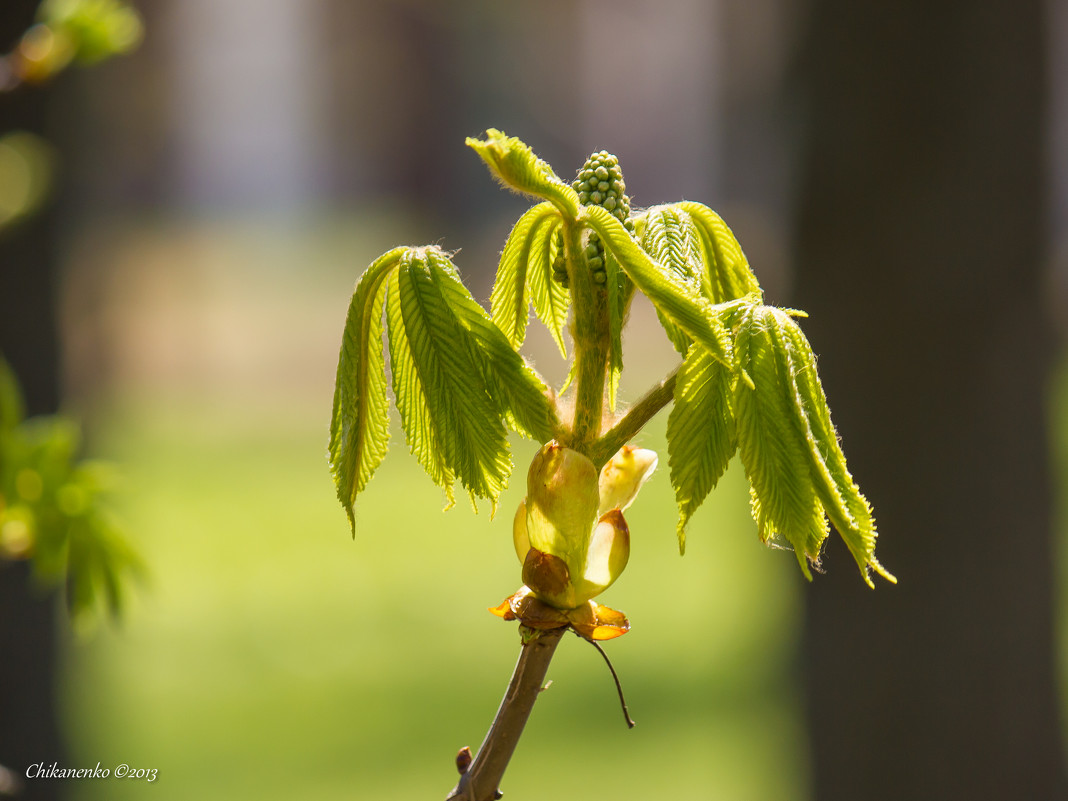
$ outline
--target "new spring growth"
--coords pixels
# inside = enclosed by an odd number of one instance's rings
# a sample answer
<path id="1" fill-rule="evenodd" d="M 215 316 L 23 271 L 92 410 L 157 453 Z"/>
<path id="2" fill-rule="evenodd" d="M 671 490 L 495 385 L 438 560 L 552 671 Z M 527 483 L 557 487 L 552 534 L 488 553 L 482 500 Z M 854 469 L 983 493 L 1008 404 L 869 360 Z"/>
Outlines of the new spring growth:
<path id="1" fill-rule="evenodd" d="M 523 567 L 523 582 L 535 597 L 552 607 L 565 610 L 580 606 L 603 592 L 620 576 L 628 562 L 630 550 L 630 531 L 622 512 L 632 503 L 642 485 L 657 467 L 657 456 L 654 451 L 624 446 L 599 473 L 587 456 L 553 442 L 545 445 L 532 460 L 527 479 L 527 496 L 520 504 L 514 520 L 513 537 L 516 553 Z"/>
<path id="2" fill-rule="evenodd" d="M 328 452 L 336 489 L 356 533 L 357 499 L 386 455 L 390 433 L 388 414 L 390 385 L 409 449 L 451 504 L 456 486 L 496 506 L 512 471 L 509 430 L 544 444 L 529 465 L 526 499 L 514 519 L 513 534 L 525 587 L 495 611 L 530 622 L 625 630 L 625 619 L 593 601 L 617 579 L 628 561 L 630 532 L 622 513 L 657 462 L 654 453 L 627 447 L 647 422 L 667 407 L 667 475 L 676 494 L 679 550 L 685 546 L 688 524 L 736 456 L 751 488 L 752 512 L 760 539 L 792 549 L 806 578 L 817 567 L 831 524 L 850 550 L 866 584 L 876 575 L 895 581 L 875 557 L 875 513 L 848 468 L 817 371 L 816 358 L 792 311 L 768 306 L 741 247 L 726 223 L 709 207 L 689 200 L 643 209 L 632 208 L 618 160 L 604 150 L 592 154 L 569 186 L 521 140 L 493 129 L 469 143 L 503 185 L 540 200 L 519 218 L 504 244 L 487 311 L 467 290 L 451 255 L 436 247 L 398 247 L 380 256 L 361 276 L 352 295 L 340 352 Z M 606 422 L 625 361 L 621 338 L 631 299 L 640 292 L 651 302 L 680 362 L 639 401 Z M 521 354 L 532 307 L 571 364 L 569 395 L 553 390 Z"/>

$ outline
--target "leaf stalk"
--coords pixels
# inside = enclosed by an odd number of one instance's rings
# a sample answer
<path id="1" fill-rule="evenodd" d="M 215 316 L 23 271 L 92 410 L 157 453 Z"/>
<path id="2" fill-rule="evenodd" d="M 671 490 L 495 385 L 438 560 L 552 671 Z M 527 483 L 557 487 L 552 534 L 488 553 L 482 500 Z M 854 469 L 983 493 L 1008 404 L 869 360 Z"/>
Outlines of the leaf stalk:
<path id="1" fill-rule="evenodd" d="M 619 449 L 628 442 L 660 411 L 673 400 L 680 365 L 675 368 L 659 383 L 653 387 L 638 401 L 601 437 L 591 446 L 588 456 L 599 471 Z"/>

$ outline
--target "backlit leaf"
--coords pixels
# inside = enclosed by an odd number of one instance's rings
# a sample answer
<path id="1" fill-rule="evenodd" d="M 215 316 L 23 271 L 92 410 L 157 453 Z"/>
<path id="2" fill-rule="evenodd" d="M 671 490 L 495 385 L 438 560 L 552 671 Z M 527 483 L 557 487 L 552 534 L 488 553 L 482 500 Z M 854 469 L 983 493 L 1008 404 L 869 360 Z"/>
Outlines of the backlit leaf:
<path id="1" fill-rule="evenodd" d="M 505 429 L 495 402 L 488 395 L 479 364 L 473 359 L 466 332 L 446 299 L 442 286 L 441 264 L 448 258 L 436 252 L 433 257 L 414 257 L 403 260 L 397 271 L 398 292 L 401 317 L 431 423 L 434 427 L 442 461 L 473 495 L 496 501 L 506 482 L 511 466 Z"/>
<path id="2" fill-rule="evenodd" d="M 534 231 L 527 277 L 530 295 L 537 316 L 550 331 L 563 357 L 567 356 L 563 338 L 563 331 L 566 324 L 570 300 L 570 291 L 553 278 L 553 263 L 558 254 L 558 233 L 561 227 L 560 218 L 556 216 L 546 220 Z"/>
<path id="3" fill-rule="evenodd" d="M 548 201 L 533 207 L 522 215 L 510 233 L 502 252 L 491 295 L 491 315 L 493 320 L 514 347 L 518 348 L 524 343 L 529 314 L 529 304 L 528 273 L 535 233 L 550 217 L 556 215 L 554 208 Z"/>
<path id="4" fill-rule="evenodd" d="M 760 294 L 760 286 L 748 263 L 740 245 L 731 230 L 717 213 L 702 204 L 689 201 L 678 202 L 674 207 L 690 217 L 700 238 L 705 271 L 702 282 L 706 289 L 706 294 L 715 304 L 752 294 Z"/>
<path id="5" fill-rule="evenodd" d="M 780 537 L 792 546 L 804 574 L 811 579 L 809 562 L 818 564 L 821 546 L 827 534 L 827 524 L 811 473 L 807 432 L 792 374 L 792 365 L 781 344 L 779 310 L 755 305 L 742 317 L 736 346 L 739 363 L 753 383 L 738 380 L 734 395 L 739 451 L 751 488 L 753 514 L 764 542 Z"/>
<path id="6" fill-rule="evenodd" d="M 476 151 L 497 178 L 506 186 L 514 190 L 552 202 L 563 213 L 573 220 L 578 214 L 578 194 L 568 185 L 559 179 L 548 164 L 536 156 L 528 145 L 515 137 L 509 137 L 501 131 L 492 128 L 487 130 L 485 140 L 468 138 L 465 143 Z"/>
<path id="7" fill-rule="evenodd" d="M 399 279 L 395 278 L 389 282 L 386 309 L 391 371 L 395 402 L 400 413 L 402 424 L 409 447 L 431 479 L 446 492 L 449 507 L 455 502 L 453 490 L 455 475 L 446 462 L 444 454 L 430 410 L 431 406 L 412 354 L 412 347 L 402 317 Z"/>
<path id="8" fill-rule="evenodd" d="M 680 515 L 677 531 L 681 553 L 685 551 L 685 528 L 692 515 L 719 481 L 737 448 L 737 440 L 732 403 L 734 380 L 733 373 L 702 350 L 695 348 L 689 352 L 678 375 L 674 397 L 674 405 L 669 415 L 667 426 L 670 477 L 675 493 Z"/>
<path id="9" fill-rule="evenodd" d="M 819 549 L 826 534 L 828 516 L 856 560 L 866 582 L 872 587 L 871 569 L 893 583 L 896 579 L 881 566 L 874 556 L 876 533 L 872 510 L 847 470 L 816 370 L 815 358 L 800 328 L 785 310 L 754 305 L 740 322 L 737 350 L 740 365 L 751 379 L 754 387 L 739 381 L 735 394 L 740 450 L 752 486 L 754 513 L 765 539 L 778 533 L 793 545 L 803 569 L 809 575 L 805 558 L 818 564 Z"/>
<path id="10" fill-rule="evenodd" d="M 701 296 L 702 251 L 699 236 L 689 215 L 674 206 L 659 206 L 645 211 L 642 216 L 641 237 L 641 246 L 656 262 L 669 269 L 681 284 L 687 287 L 693 297 Z M 690 338 L 657 308 L 658 316 L 671 342 L 680 354 L 685 354 L 691 342 Z M 710 295 L 704 293 L 707 298 L 711 299 Z"/>
<path id="11" fill-rule="evenodd" d="M 439 283 L 446 300 L 468 335 L 468 347 L 473 348 L 472 357 L 477 363 L 491 398 L 496 400 L 502 413 L 506 413 L 515 430 L 542 442 L 552 439 L 560 425 L 550 389 L 518 353 L 480 305 L 475 301 L 462 283 L 454 267 L 443 254 L 431 253 L 429 257 L 438 271 Z"/>
<path id="12" fill-rule="evenodd" d="M 787 314 L 781 313 L 777 316 L 782 346 L 788 357 L 801 412 L 807 428 L 810 462 L 818 495 L 827 515 L 853 555 L 866 582 L 872 587 L 871 569 L 892 583 L 897 581 L 883 568 L 874 555 L 877 534 L 871 508 L 850 474 L 833 425 L 825 395 L 816 370 L 815 357 L 807 340 L 797 323 Z"/>
<path id="13" fill-rule="evenodd" d="M 638 289 L 652 301 L 657 310 L 672 323 L 698 343 L 715 359 L 726 365 L 731 364 L 729 335 L 719 317 L 721 310 L 699 295 L 695 296 L 688 285 L 670 269 L 653 260 L 642 250 L 620 222 L 607 211 L 597 206 L 583 207 L 587 223 L 597 232 L 603 242 Z"/>
<path id="14" fill-rule="evenodd" d="M 330 465 L 339 498 L 349 517 L 350 525 L 355 533 L 354 505 L 357 494 L 363 490 L 386 454 L 389 439 L 388 404 L 384 367 L 382 311 L 385 293 L 383 284 L 390 271 L 394 269 L 408 249 L 396 248 L 377 259 L 360 278 L 351 300 L 342 339 L 333 404 L 329 450 Z"/>

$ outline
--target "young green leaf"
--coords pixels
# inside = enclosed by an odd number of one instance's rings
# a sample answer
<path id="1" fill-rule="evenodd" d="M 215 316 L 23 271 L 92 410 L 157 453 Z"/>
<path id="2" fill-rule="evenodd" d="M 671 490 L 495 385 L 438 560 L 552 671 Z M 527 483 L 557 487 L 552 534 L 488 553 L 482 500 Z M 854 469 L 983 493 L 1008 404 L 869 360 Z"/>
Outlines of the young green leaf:
<path id="1" fill-rule="evenodd" d="M 753 306 L 740 322 L 737 352 L 740 364 L 753 383 L 738 382 L 735 394 L 740 450 L 753 489 L 754 511 L 764 539 L 778 532 L 793 545 L 806 575 L 810 575 L 804 557 L 818 564 L 820 546 L 826 535 L 828 516 L 853 555 L 867 584 L 874 586 L 868 571 L 873 570 L 891 582 L 896 580 L 874 558 L 876 532 L 870 506 L 850 476 L 833 427 L 811 349 L 801 330 L 786 311 L 764 306 Z"/>
<path id="2" fill-rule="evenodd" d="M 701 293 L 700 275 L 701 265 L 701 252 L 698 232 L 690 215 L 675 205 L 663 205 L 644 210 L 640 219 L 640 240 L 642 248 L 656 261 L 668 268 L 695 293 Z"/>
<path id="3" fill-rule="evenodd" d="M 675 493 L 680 515 L 677 531 L 681 553 L 685 552 L 685 528 L 690 518 L 722 476 L 738 446 L 732 403 L 732 396 L 735 379 L 731 371 L 699 348 L 692 348 L 686 357 L 675 386 L 674 405 L 668 417 L 667 430 L 670 476 Z"/>
<path id="4" fill-rule="evenodd" d="M 516 351 L 508 340 L 463 285 L 454 267 L 444 254 L 430 250 L 428 257 L 436 269 L 441 289 L 458 321 L 468 335 L 464 343 L 472 350 L 471 357 L 479 366 L 490 397 L 496 399 L 514 429 L 540 442 L 548 441 L 555 436 L 560 425 L 551 390 Z"/>
<path id="5" fill-rule="evenodd" d="M 400 280 L 395 278 L 388 282 L 386 310 L 391 371 L 395 402 L 398 408 L 409 449 L 416 457 L 430 478 L 445 491 L 448 500 L 447 507 L 451 507 L 455 500 L 453 489 L 455 475 L 447 463 L 434 421 L 430 414 L 431 403 L 421 379 L 413 354 L 413 348 L 406 330 L 401 309 Z"/>
<path id="6" fill-rule="evenodd" d="M 383 282 L 409 250 L 400 246 L 378 258 L 360 278 L 351 300 L 342 339 L 333 404 L 329 450 L 329 460 L 339 499 L 346 511 L 355 535 L 354 505 L 357 494 L 363 490 L 386 454 L 389 437 L 388 406 L 382 337 Z"/>
<path id="7" fill-rule="evenodd" d="M 529 283 L 528 274 L 535 234 L 548 219 L 557 215 L 552 204 L 547 201 L 533 207 L 522 215 L 510 233 L 502 252 L 491 295 L 491 314 L 493 321 L 516 349 L 524 343 L 529 314 Z"/>
<path id="8" fill-rule="evenodd" d="M 579 208 L 578 195 L 573 189 L 558 178 L 549 165 L 534 154 L 530 147 L 515 137 L 509 137 L 501 131 L 491 128 L 486 131 L 486 140 L 467 138 L 466 144 L 476 151 L 497 178 L 506 186 L 519 192 L 552 202 L 564 215 L 571 219 L 577 217 Z"/>
<path id="9" fill-rule="evenodd" d="M 667 319 L 704 348 L 715 359 L 726 365 L 731 365 L 729 336 L 718 316 L 719 310 L 703 297 L 693 294 L 690 287 L 669 268 L 665 267 L 645 253 L 621 223 L 606 210 L 595 206 L 586 206 L 584 210 L 584 221 L 595 231 L 638 289 L 644 293 Z"/>
<path id="10" fill-rule="evenodd" d="M 707 297 L 716 304 L 749 295 L 760 293 L 760 286 L 748 263 L 740 245 L 730 229 L 718 214 L 702 204 L 690 201 L 684 201 L 673 205 L 677 210 L 688 215 L 700 237 L 705 273 L 702 279 Z"/>
<path id="11" fill-rule="evenodd" d="M 563 357 L 567 356 L 563 335 L 570 304 L 570 291 L 553 277 L 553 263 L 557 256 L 557 234 L 561 227 L 560 217 L 554 215 L 533 231 L 529 269 L 527 275 L 530 294 L 536 315 L 549 330 Z"/>
<path id="12" fill-rule="evenodd" d="M 827 515 L 853 555 L 866 582 L 871 586 L 870 569 L 895 584 L 897 580 L 881 566 L 874 554 L 877 535 L 871 507 L 850 474 L 833 425 L 825 395 L 816 370 L 816 361 L 810 345 L 797 323 L 787 314 L 781 312 L 778 316 L 782 344 L 791 365 L 796 389 L 808 428 L 810 462 L 818 495 Z"/>
<path id="13" fill-rule="evenodd" d="M 331 466 L 342 504 L 354 526 L 353 502 L 384 457 L 389 435 L 382 337 L 382 312 L 385 305 L 394 393 L 409 447 L 431 478 L 445 490 L 451 506 L 456 478 L 473 495 L 496 502 L 511 470 L 505 420 L 518 431 L 544 441 L 552 438 L 560 426 L 552 394 L 465 288 L 447 254 L 432 248 L 399 248 L 378 259 L 359 280 L 350 308 L 339 363 L 330 446 Z"/>
<path id="14" fill-rule="evenodd" d="M 420 399 L 427 405 L 421 410 L 435 430 L 435 440 L 441 449 L 440 459 L 473 495 L 491 500 L 495 504 L 511 470 L 507 438 L 500 411 L 482 380 L 482 366 L 472 358 L 475 350 L 467 345 L 467 334 L 450 303 L 443 286 L 442 263 L 448 259 L 430 248 L 402 260 L 397 270 L 400 315 L 422 391 L 407 406 L 415 409 Z"/>
<path id="15" fill-rule="evenodd" d="M 693 222 L 687 213 L 674 206 L 655 207 L 644 212 L 638 225 L 641 245 L 654 261 L 671 270 L 679 282 L 687 287 L 693 298 L 702 295 L 711 300 L 711 294 L 702 291 L 701 273 L 702 261 L 700 239 Z M 685 354 L 692 340 L 657 308 L 659 319 L 673 345 L 680 354 Z"/>
<path id="16" fill-rule="evenodd" d="M 780 535 L 792 546 L 804 574 L 811 579 L 808 561 L 818 565 L 821 546 L 827 534 L 827 523 L 812 479 L 804 413 L 795 389 L 788 356 L 780 346 L 777 310 L 755 305 L 741 319 L 735 351 L 741 367 L 752 382 L 737 381 L 734 402 L 740 456 L 751 486 L 752 508 L 762 539 L 766 542 Z"/>

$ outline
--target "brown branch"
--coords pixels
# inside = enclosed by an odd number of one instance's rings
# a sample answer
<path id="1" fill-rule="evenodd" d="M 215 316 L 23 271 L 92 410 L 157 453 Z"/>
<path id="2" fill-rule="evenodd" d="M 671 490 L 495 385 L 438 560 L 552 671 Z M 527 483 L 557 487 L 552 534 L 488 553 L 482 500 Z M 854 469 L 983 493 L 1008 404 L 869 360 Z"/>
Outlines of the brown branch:
<path id="1" fill-rule="evenodd" d="M 539 632 L 524 644 L 510 682 L 495 718 L 474 760 L 462 775 L 457 785 L 449 795 L 446 801 L 494 801 L 501 797 L 499 785 L 542 687 L 549 664 L 562 636 L 567 628 Z"/>

